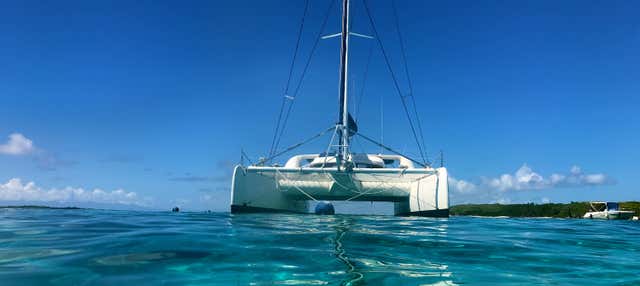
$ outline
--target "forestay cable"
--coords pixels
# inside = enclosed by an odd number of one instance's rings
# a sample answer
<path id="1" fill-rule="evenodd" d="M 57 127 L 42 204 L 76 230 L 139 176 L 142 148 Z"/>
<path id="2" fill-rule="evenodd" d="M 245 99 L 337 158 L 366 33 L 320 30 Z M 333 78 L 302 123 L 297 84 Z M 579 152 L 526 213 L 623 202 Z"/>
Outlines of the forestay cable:
<path id="1" fill-rule="evenodd" d="M 303 14 L 298 32 L 297 37 L 296 43 L 292 60 L 290 66 L 288 77 L 285 87 L 284 95 L 282 101 L 276 126 L 269 153 L 269 156 L 273 155 L 274 150 L 274 146 L 279 129 L 284 109 L 287 101 L 289 97 L 288 94 L 289 89 L 297 56 L 301 41 L 304 26 L 309 4 L 309 0 L 306 0 Z"/>
<path id="2" fill-rule="evenodd" d="M 419 164 L 423 166 L 427 164 L 422 147 L 418 138 L 413 121 L 409 113 L 407 105 L 404 97 L 401 90 L 396 76 L 391 65 L 390 61 L 380 37 L 380 36 L 377 30 L 369 8 L 367 0 L 363 0 L 365 9 L 373 32 L 383 55 L 386 64 L 391 76 L 394 83 L 394 86 L 400 98 L 412 132 L 421 156 L 424 163 Z"/>
<path id="3" fill-rule="evenodd" d="M 288 97 L 290 101 L 287 111 L 285 115 L 284 120 L 280 129 L 280 133 L 276 135 L 277 137 L 273 150 L 277 150 L 281 139 L 288 121 L 294 102 L 295 98 L 297 97 L 309 67 L 315 51 L 321 38 L 329 16 L 335 1 L 332 0 L 331 3 L 324 16 L 324 19 L 317 35 L 316 39 L 314 43 L 301 75 L 293 95 Z"/>
<path id="4" fill-rule="evenodd" d="M 409 91 L 409 95 L 411 98 L 414 112 L 420 137 L 425 153 L 426 153 L 426 146 L 423 131 L 419 114 L 417 111 L 417 107 L 413 90 L 413 86 L 410 75 L 409 71 L 408 64 L 404 42 L 400 28 L 399 19 L 397 12 L 396 4 L 396 0 L 392 0 L 392 9 L 399 41 L 401 50 L 402 59 L 404 66 L 405 73 L 407 80 Z M 426 154 L 424 156 L 428 164 L 428 155 Z"/>

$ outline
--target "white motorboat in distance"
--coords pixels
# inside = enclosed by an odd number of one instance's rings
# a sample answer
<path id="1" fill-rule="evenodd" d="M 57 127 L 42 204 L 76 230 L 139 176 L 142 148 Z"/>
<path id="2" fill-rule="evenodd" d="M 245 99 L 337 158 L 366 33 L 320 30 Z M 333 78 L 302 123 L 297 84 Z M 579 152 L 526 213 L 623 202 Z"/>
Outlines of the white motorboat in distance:
<path id="1" fill-rule="evenodd" d="M 583 218 L 594 219 L 609 219 L 613 220 L 616 219 L 625 220 L 632 219 L 635 213 L 634 211 L 620 210 L 619 203 L 615 202 L 590 202 L 590 211 L 584 214 Z"/>

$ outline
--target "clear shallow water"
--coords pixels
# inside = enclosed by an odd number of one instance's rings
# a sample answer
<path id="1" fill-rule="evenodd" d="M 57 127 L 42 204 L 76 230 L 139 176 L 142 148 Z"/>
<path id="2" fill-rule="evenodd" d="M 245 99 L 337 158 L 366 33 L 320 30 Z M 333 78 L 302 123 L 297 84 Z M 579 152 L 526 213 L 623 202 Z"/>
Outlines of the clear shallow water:
<path id="1" fill-rule="evenodd" d="M 234 215 L 224 213 L 186 213 L 71 210 L 0 209 L 0 285 L 338 285 L 352 282 L 356 285 L 611 285 L 640 285 L 640 223 L 628 221 L 610 221 L 453 217 L 448 219 L 408 218 L 385 216 Z"/>

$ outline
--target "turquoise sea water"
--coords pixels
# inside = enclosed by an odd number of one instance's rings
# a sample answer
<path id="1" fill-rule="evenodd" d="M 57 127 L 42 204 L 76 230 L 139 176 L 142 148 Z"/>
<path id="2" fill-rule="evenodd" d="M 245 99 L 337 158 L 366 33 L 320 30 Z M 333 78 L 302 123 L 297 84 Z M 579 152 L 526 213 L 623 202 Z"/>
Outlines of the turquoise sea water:
<path id="1" fill-rule="evenodd" d="M 390 216 L 242 215 L 231 215 L 227 213 L 189 213 L 74 210 L 0 209 L 0 285 L 289 285 L 512 285 L 640 285 L 640 223 L 631 221 L 599 221 L 568 219 L 526 219 L 454 217 L 446 219 L 394 217 Z"/>

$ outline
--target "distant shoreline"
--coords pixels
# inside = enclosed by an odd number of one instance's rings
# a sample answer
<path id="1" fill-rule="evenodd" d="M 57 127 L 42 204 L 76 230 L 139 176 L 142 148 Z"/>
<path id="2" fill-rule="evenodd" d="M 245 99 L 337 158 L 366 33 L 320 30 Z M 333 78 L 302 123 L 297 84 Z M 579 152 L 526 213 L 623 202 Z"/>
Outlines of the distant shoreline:
<path id="1" fill-rule="evenodd" d="M 588 212 L 590 208 L 589 202 L 572 202 L 567 204 L 559 203 L 537 204 L 532 203 L 524 204 L 471 204 L 457 205 L 450 207 L 450 214 L 456 216 L 470 216 L 493 217 L 516 217 L 539 218 L 582 218 L 586 212 Z M 629 210 L 634 211 L 636 215 L 640 213 L 640 202 L 636 201 L 630 201 L 626 202 L 620 202 L 620 208 L 624 210 Z"/>
<path id="2" fill-rule="evenodd" d="M 582 218 L 590 208 L 589 202 L 572 202 L 570 203 L 558 203 L 536 204 L 532 203 L 522 204 L 467 204 L 451 206 L 449 210 L 451 216 L 465 216 L 488 217 L 498 218 L 502 217 L 519 218 Z M 5 206 L 0 206 L 0 209 L 37 209 L 60 210 L 86 210 L 91 208 L 68 206 L 19 205 L 7 205 Z M 620 202 L 620 209 L 634 211 L 636 215 L 640 214 L 640 201 L 628 201 L 626 202 Z"/>

